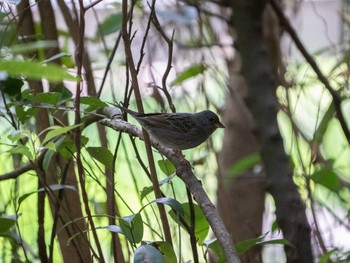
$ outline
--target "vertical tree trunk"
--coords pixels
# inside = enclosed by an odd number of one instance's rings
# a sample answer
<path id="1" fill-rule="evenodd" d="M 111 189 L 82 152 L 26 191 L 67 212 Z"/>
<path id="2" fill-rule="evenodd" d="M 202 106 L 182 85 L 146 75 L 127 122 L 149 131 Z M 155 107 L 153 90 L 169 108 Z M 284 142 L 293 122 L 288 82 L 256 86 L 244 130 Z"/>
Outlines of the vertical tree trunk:
<path id="1" fill-rule="evenodd" d="M 236 55 L 233 61 L 228 61 L 229 75 L 229 93 L 226 99 L 223 121 L 225 123 L 224 140 L 223 147 L 219 156 L 219 168 L 218 189 L 217 193 L 218 199 L 218 208 L 229 231 L 232 235 L 236 242 L 259 236 L 262 231 L 262 221 L 265 199 L 264 177 L 262 171 L 256 172 L 251 169 L 247 170 L 237 177 L 230 176 L 230 169 L 234 163 L 250 155 L 259 153 L 259 145 L 255 136 L 252 131 L 252 122 L 250 114 L 244 102 L 244 98 L 246 95 L 246 84 L 240 72 L 240 57 Z M 255 247 L 240 257 L 243 262 L 261 262 L 261 251 L 260 247 Z"/>
<path id="2" fill-rule="evenodd" d="M 239 0 L 232 1 L 233 17 L 233 22 L 237 31 L 237 46 L 242 58 L 242 71 L 248 86 L 247 104 L 253 116 L 255 128 L 255 132 L 260 144 L 260 151 L 268 182 L 268 190 L 272 195 L 275 201 L 276 209 L 277 221 L 284 235 L 295 247 L 286 246 L 287 262 L 313 262 L 312 256 L 311 245 L 310 230 L 305 213 L 305 207 L 300 197 L 292 178 L 292 170 L 289 164 L 289 160 L 285 153 L 282 139 L 280 135 L 277 123 L 277 103 L 273 81 L 270 62 L 268 58 L 266 43 L 262 33 L 263 13 L 266 5 L 266 1 L 257 0 L 253 1 Z"/>

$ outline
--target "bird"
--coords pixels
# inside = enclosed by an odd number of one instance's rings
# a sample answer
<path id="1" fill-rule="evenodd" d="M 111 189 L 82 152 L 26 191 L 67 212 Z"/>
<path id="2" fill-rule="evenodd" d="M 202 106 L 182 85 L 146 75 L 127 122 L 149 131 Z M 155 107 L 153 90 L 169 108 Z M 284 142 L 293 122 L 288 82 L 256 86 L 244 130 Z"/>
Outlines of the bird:
<path id="1" fill-rule="evenodd" d="M 139 122 L 141 126 L 145 129 L 154 140 L 166 147 L 171 148 L 176 151 L 179 151 L 194 148 L 198 146 L 208 139 L 209 136 L 218 128 L 226 128 L 220 121 L 218 116 L 213 112 L 209 110 L 205 110 L 197 113 L 140 113 L 129 109 L 119 105 L 115 105 L 119 108 L 130 115 Z"/>

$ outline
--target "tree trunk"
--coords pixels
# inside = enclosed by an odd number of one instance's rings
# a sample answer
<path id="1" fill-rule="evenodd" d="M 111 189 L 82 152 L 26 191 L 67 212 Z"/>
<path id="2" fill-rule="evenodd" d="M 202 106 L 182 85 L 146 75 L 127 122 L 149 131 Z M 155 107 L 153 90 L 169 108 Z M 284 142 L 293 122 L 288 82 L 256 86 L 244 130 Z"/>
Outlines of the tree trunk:
<path id="1" fill-rule="evenodd" d="M 284 235 L 295 247 L 286 246 L 285 248 L 288 262 L 313 262 L 311 247 L 310 228 L 305 213 L 305 207 L 299 195 L 297 188 L 292 179 L 292 169 L 289 164 L 289 160 L 285 153 L 282 139 L 278 129 L 277 118 L 277 104 L 270 61 L 268 58 L 267 45 L 263 35 L 262 25 L 263 23 L 263 13 L 267 2 L 258 0 L 252 1 L 238 0 L 232 1 L 233 17 L 233 23 L 237 32 L 237 46 L 242 58 L 242 71 L 248 85 L 247 104 L 252 114 L 254 121 L 254 130 L 259 141 L 260 145 L 260 152 L 268 181 L 267 189 L 272 195 L 275 201 L 277 221 Z"/>
<path id="2" fill-rule="evenodd" d="M 240 65 L 240 57 L 236 55 L 233 61 L 228 61 L 229 75 L 229 93 L 226 100 L 225 109 L 223 115 L 223 120 L 225 126 L 223 147 L 219 156 L 219 168 L 218 189 L 217 193 L 218 199 L 218 208 L 229 231 L 232 235 L 235 243 L 248 239 L 260 236 L 262 231 L 262 223 L 265 199 L 264 177 L 261 170 L 255 173 L 253 169 L 249 169 L 240 175 L 233 178 L 230 174 L 230 169 L 234 163 L 250 155 L 259 153 L 259 145 L 255 136 L 252 131 L 252 122 L 250 114 L 244 103 L 244 99 L 246 92 L 246 85 L 244 80 L 239 71 Z M 261 248 L 257 246 L 241 256 L 242 262 L 261 262 Z"/>

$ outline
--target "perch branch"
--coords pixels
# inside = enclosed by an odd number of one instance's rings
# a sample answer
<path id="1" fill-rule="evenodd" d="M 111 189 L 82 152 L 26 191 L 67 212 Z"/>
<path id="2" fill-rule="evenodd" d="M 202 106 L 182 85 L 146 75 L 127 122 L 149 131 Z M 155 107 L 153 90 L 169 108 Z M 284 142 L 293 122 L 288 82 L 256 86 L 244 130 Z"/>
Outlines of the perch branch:
<path id="1" fill-rule="evenodd" d="M 176 168 L 176 173 L 183 181 L 190 191 L 196 201 L 203 212 L 211 227 L 223 251 L 226 258 L 226 262 L 236 263 L 240 261 L 234 246 L 232 239 L 219 215 L 215 206 L 210 200 L 201 183 L 195 176 L 189 163 L 183 161 L 183 157 L 171 149 L 163 146 L 158 143 L 151 138 L 150 139 L 151 145 L 170 160 Z M 122 120 L 119 109 L 112 107 L 107 107 L 103 109 L 103 114 L 112 120 L 102 120 L 101 123 L 115 130 L 127 133 L 132 136 L 137 137 L 143 140 L 143 134 L 140 128 Z"/>

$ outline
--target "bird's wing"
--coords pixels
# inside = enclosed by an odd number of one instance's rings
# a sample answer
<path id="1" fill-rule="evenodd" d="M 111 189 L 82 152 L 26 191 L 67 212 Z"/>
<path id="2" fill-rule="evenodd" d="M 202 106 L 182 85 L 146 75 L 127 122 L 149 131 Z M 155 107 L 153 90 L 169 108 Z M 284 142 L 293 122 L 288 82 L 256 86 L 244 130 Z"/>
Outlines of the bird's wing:
<path id="1" fill-rule="evenodd" d="M 190 114 L 167 114 L 155 113 L 153 114 L 143 114 L 140 116 L 138 116 L 146 125 L 156 127 L 159 129 L 161 129 L 182 133 L 187 133 L 193 128 L 194 124 L 190 116 Z"/>

